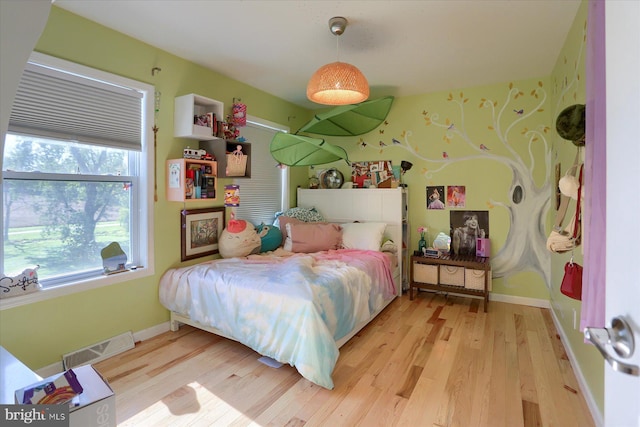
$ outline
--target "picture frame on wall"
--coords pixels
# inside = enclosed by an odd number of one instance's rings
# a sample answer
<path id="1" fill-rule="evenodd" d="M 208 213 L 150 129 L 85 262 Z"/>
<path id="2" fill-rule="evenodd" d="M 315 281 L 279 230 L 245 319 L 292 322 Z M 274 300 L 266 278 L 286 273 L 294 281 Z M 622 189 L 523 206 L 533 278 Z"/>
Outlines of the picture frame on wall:
<path id="1" fill-rule="evenodd" d="M 489 211 L 471 211 L 467 210 L 455 211 L 450 212 L 450 222 L 451 252 L 455 255 L 476 255 L 476 238 L 489 238 Z"/>
<path id="2" fill-rule="evenodd" d="M 445 197 L 444 186 L 426 186 L 426 197 L 427 209 L 435 209 L 440 210 L 445 209 L 445 205 L 443 201 Z"/>
<path id="3" fill-rule="evenodd" d="M 181 211 L 181 261 L 185 261 L 219 253 L 219 240 L 225 225 L 225 207 L 215 207 L 213 208 L 193 209 Z"/>
<path id="4" fill-rule="evenodd" d="M 446 203 L 447 207 L 454 208 L 464 208 L 466 204 L 466 187 L 457 185 L 448 185 L 447 188 L 447 194 Z"/>

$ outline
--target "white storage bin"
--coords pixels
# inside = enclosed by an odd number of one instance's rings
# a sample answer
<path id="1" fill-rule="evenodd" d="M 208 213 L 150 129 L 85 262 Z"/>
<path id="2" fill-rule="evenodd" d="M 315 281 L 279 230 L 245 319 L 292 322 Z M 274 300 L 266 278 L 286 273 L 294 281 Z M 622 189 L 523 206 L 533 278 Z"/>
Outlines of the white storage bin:
<path id="1" fill-rule="evenodd" d="M 491 270 L 488 271 L 465 268 L 465 288 L 477 290 L 484 291 L 484 286 L 485 274 L 489 274 L 488 281 L 488 285 L 487 290 L 490 291 L 492 290 Z"/>
<path id="2" fill-rule="evenodd" d="M 433 284 L 438 284 L 438 265 L 428 265 L 417 263 L 413 263 L 413 280 L 416 282 L 426 283 Z"/>
<path id="3" fill-rule="evenodd" d="M 465 283 L 465 276 L 464 267 L 458 267 L 446 265 L 440 265 L 440 284 L 454 286 L 458 286 L 463 287 Z"/>

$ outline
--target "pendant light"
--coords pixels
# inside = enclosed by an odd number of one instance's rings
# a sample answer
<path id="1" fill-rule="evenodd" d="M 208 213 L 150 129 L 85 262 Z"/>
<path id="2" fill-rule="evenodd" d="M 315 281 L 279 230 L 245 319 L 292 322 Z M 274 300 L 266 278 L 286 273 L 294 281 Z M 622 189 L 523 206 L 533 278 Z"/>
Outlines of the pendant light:
<path id="1" fill-rule="evenodd" d="M 313 75 L 309 81 L 307 88 L 307 95 L 308 99 L 319 104 L 330 105 L 344 105 L 360 103 L 368 99 L 369 95 L 369 87 L 367 79 L 358 68 L 350 64 L 339 61 L 339 54 L 338 61 L 320 67 Z M 338 40 L 340 35 L 343 34 L 348 22 L 346 18 L 342 17 L 334 17 L 329 20 L 329 27 L 332 34 L 336 35 Z"/>

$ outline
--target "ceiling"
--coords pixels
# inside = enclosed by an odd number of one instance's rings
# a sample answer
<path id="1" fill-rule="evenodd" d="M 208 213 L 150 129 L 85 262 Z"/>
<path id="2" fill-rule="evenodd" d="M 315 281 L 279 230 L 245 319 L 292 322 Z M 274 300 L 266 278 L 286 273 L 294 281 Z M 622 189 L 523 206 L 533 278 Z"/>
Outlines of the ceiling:
<path id="1" fill-rule="evenodd" d="M 120 0 L 55 0 L 55 5 L 149 44 L 306 108 L 320 107 L 306 99 L 306 84 L 311 75 L 322 65 L 339 59 L 357 66 L 367 76 L 371 89 L 371 98 L 386 96 L 407 96 L 550 75 L 580 4 L 580 0 L 508 0 L 340 1 L 262 1 Z M 332 16 L 345 16 L 350 23 L 338 42 L 329 30 L 328 21 Z"/>

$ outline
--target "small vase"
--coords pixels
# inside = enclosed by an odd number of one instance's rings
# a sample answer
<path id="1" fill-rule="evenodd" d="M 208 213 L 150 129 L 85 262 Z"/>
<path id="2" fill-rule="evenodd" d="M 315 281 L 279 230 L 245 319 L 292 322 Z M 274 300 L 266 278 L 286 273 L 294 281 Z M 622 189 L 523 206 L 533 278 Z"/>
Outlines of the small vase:
<path id="1" fill-rule="evenodd" d="M 423 248 L 424 249 L 426 249 L 427 246 L 426 241 L 424 238 L 421 238 L 418 243 L 418 251 L 420 254 L 424 254 Z"/>

